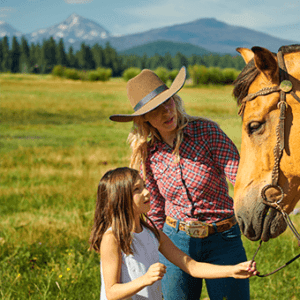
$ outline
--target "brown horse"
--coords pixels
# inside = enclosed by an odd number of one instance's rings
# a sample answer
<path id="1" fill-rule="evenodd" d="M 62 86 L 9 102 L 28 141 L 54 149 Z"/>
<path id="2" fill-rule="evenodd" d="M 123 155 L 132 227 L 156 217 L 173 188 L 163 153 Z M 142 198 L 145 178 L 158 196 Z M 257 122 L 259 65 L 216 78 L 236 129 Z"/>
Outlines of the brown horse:
<path id="1" fill-rule="evenodd" d="M 241 157 L 234 191 L 235 211 L 241 230 L 246 237 L 253 241 L 260 240 L 267 241 L 271 238 L 275 238 L 283 232 L 287 226 L 282 213 L 276 207 L 265 204 L 267 202 L 278 206 L 288 214 L 293 210 L 300 197 L 300 72 L 300 45 L 282 46 L 278 52 L 282 56 L 278 56 L 268 50 L 260 47 L 255 47 L 251 49 L 241 48 L 237 49 L 247 64 L 236 81 L 233 93 L 241 107 L 240 112 L 242 119 L 242 134 Z M 292 83 L 292 87 L 285 89 L 281 83 L 282 74 L 289 80 L 288 84 Z M 281 92 L 284 96 L 286 105 L 281 110 Z M 286 68 L 278 65 L 283 58 Z M 280 153 L 278 142 L 283 146 Z"/>

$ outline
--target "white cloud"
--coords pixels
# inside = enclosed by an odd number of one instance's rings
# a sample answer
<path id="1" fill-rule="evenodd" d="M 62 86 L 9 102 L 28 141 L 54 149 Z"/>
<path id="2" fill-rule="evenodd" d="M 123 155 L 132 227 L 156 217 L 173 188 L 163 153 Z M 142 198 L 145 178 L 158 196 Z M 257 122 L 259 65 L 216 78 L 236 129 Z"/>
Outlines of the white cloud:
<path id="1" fill-rule="evenodd" d="M 15 9 L 11 7 L 0 7 L 0 18 L 3 18 L 4 19 L 8 17 L 13 13 L 15 12 Z"/>
<path id="2" fill-rule="evenodd" d="M 63 0 L 68 4 L 86 4 L 91 2 L 94 0 Z"/>

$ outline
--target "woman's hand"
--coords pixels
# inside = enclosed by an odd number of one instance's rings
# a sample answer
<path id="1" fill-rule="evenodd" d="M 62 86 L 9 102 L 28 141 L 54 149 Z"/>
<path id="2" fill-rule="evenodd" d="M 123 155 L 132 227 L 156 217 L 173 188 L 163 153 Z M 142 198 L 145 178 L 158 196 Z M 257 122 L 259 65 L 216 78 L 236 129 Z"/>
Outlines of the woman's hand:
<path id="1" fill-rule="evenodd" d="M 237 279 L 243 279 L 251 277 L 256 275 L 260 273 L 256 270 L 256 262 L 253 262 L 251 266 L 251 261 L 247 261 L 233 266 L 233 273 L 232 277 L 236 278 Z"/>
<path id="2" fill-rule="evenodd" d="M 145 281 L 145 285 L 149 286 L 156 282 L 156 281 L 161 280 L 166 272 L 166 267 L 164 264 L 158 263 L 154 263 L 156 264 L 151 265 L 145 275 L 143 275 Z"/>

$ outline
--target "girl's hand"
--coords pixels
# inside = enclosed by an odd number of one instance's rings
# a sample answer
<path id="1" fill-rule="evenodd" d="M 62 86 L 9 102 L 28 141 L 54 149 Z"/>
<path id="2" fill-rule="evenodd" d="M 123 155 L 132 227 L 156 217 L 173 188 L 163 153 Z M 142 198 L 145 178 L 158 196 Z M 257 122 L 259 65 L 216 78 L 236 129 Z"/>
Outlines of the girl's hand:
<path id="1" fill-rule="evenodd" d="M 243 279 L 251 277 L 256 275 L 260 273 L 256 270 L 256 262 L 253 262 L 251 266 L 251 261 L 247 261 L 234 266 L 232 267 L 234 268 L 232 277 L 236 278 L 237 279 Z"/>
<path id="2" fill-rule="evenodd" d="M 166 272 L 166 267 L 164 264 L 158 263 L 154 263 L 156 264 L 151 265 L 145 275 L 144 274 L 145 285 L 149 286 L 156 282 L 156 281 L 161 280 Z"/>

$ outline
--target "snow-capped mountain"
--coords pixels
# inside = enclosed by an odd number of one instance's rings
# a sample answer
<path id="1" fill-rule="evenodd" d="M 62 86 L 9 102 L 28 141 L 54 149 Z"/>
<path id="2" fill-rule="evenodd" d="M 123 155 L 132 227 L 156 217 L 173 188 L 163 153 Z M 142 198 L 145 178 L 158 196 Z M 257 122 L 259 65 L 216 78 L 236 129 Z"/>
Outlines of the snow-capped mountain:
<path id="1" fill-rule="evenodd" d="M 76 14 L 72 14 L 72 15 L 62 22 L 46 29 L 41 29 L 32 33 L 25 35 L 25 37 L 29 43 L 34 43 L 41 42 L 50 38 L 52 36 L 57 42 L 61 37 L 66 44 L 72 44 L 79 41 L 87 43 L 92 40 L 97 39 L 107 39 L 110 35 L 109 31 L 108 31 L 98 24 L 92 21 L 82 17 Z"/>
<path id="2" fill-rule="evenodd" d="M 2 37 L 7 36 L 8 38 L 12 38 L 13 36 L 17 37 L 21 37 L 22 35 L 23 34 L 12 27 L 12 26 L 7 23 L 3 21 L 0 21 L 0 38 L 4 38 Z"/>

